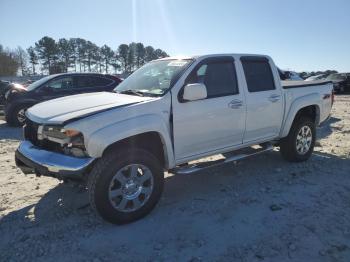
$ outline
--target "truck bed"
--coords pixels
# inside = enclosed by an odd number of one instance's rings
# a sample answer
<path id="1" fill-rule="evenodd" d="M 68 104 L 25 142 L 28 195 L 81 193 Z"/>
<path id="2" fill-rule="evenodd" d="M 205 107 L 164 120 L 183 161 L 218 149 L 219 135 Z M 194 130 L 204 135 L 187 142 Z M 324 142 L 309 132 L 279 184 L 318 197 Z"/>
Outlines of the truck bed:
<path id="1" fill-rule="evenodd" d="M 313 86 L 322 85 L 332 83 L 331 81 L 321 80 L 317 80 L 313 81 L 281 81 L 282 86 L 284 89 L 297 88 Z"/>

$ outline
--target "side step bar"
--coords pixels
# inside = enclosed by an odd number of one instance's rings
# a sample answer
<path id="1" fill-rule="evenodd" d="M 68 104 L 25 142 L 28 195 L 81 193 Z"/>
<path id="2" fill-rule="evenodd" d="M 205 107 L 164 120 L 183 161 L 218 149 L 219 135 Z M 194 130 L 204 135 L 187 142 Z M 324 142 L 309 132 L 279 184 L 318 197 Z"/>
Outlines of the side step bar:
<path id="1" fill-rule="evenodd" d="M 177 167 L 168 171 L 174 174 L 183 175 L 187 175 L 195 173 L 210 168 L 224 164 L 236 161 L 255 155 L 263 153 L 269 151 L 273 150 L 273 145 L 269 143 L 266 143 L 258 145 L 222 154 L 224 158 L 217 160 L 212 161 L 195 163 Z"/>

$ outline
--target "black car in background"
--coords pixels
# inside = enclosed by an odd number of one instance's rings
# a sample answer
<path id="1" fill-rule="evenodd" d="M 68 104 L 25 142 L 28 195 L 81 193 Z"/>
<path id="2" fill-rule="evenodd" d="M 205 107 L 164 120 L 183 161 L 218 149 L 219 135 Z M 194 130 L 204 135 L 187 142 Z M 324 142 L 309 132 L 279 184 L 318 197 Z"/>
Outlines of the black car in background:
<path id="1" fill-rule="evenodd" d="M 10 82 L 6 81 L 0 80 L 0 106 L 4 104 L 5 98 L 5 93 L 11 88 L 10 86 Z"/>
<path id="2" fill-rule="evenodd" d="M 14 86 L 5 93 L 5 117 L 8 124 L 14 126 L 20 126 L 24 124 L 25 120 L 25 111 L 30 107 L 40 102 L 60 97 L 83 93 L 106 91 L 112 91 L 121 81 L 119 78 L 111 75 L 90 73 L 66 73 L 62 74 L 51 75 L 43 78 L 33 83 L 26 87 L 20 86 Z"/>
<path id="3" fill-rule="evenodd" d="M 328 76 L 325 80 L 334 82 L 333 83 L 334 89 L 334 91 L 338 93 L 349 92 L 350 90 L 350 73 L 336 73 Z"/>

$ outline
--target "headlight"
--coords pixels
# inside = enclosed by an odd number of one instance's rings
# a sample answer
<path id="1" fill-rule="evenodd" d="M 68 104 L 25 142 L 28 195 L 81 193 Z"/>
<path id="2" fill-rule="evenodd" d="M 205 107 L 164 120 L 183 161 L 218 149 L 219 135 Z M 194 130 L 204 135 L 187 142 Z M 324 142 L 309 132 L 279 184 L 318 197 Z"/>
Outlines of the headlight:
<path id="1" fill-rule="evenodd" d="M 46 139 L 50 141 L 55 142 L 60 144 L 62 149 L 65 154 L 72 155 L 78 157 L 83 157 L 87 156 L 87 155 L 84 143 L 84 139 L 83 135 L 80 131 L 72 129 L 66 129 L 60 126 L 40 126 L 38 129 L 38 140 L 42 140 Z"/>
<path id="2" fill-rule="evenodd" d="M 72 129 L 61 129 L 61 133 L 62 132 L 68 137 L 73 137 L 77 136 L 81 134 L 79 131 Z"/>
<path id="3" fill-rule="evenodd" d="M 66 129 L 60 126 L 40 126 L 38 129 L 38 139 L 41 140 L 46 139 L 55 142 L 62 144 L 60 145 L 68 144 L 72 142 L 73 138 L 80 136 L 82 137 L 82 133 L 78 131 L 73 129 Z"/>

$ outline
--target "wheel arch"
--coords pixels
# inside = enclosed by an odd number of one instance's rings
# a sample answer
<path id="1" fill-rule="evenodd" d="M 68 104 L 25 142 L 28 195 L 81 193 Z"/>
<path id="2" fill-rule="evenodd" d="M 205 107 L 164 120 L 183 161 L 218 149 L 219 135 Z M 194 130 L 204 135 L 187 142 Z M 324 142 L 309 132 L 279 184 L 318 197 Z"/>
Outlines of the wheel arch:
<path id="1" fill-rule="evenodd" d="M 164 149 L 164 142 L 161 136 L 158 132 L 154 131 L 150 131 L 148 132 L 142 133 L 125 138 L 121 140 L 115 142 L 107 146 L 104 150 L 102 154 L 103 155 L 107 154 L 116 150 L 120 150 L 122 148 L 136 148 L 143 149 L 153 154 L 160 162 L 162 167 L 166 167 L 168 162 L 167 155 Z"/>
<path id="2" fill-rule="evenodd" d="M 280 137 L 286 137 L 289 133 L 291 127 L 295 120 L 301 118 L 299 117 L 305 116 L 311 118 L 314 122 L 316 126 L 320 123 L 321 108 L 318 101 L 320 99 L 318 94 L 312 94 L 307 96 L 300 98 L 293 102 L 288 113 L 282 129 L 281 128 L 281 132 Z"/>

